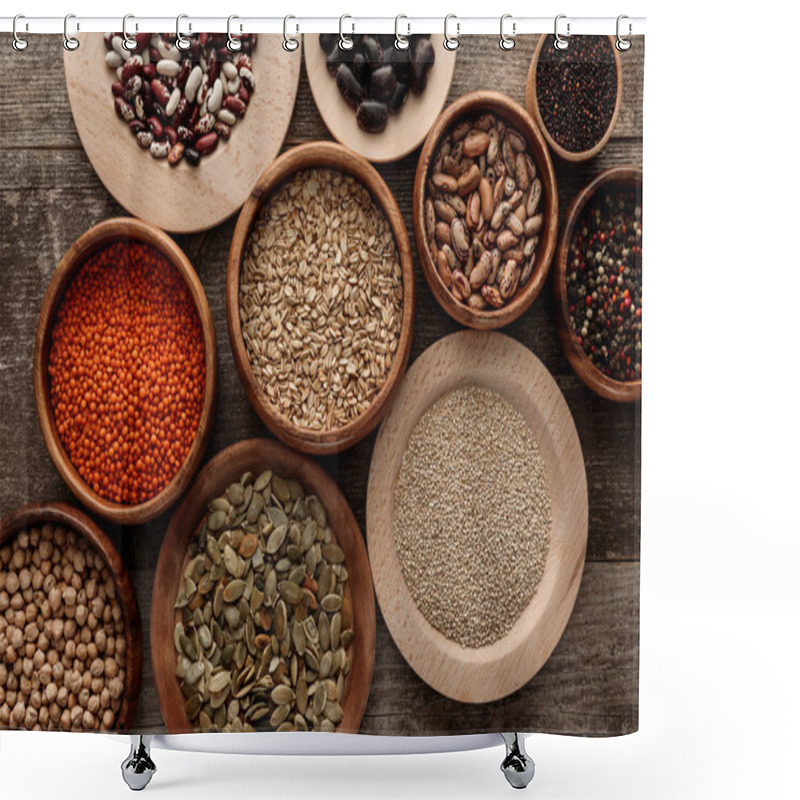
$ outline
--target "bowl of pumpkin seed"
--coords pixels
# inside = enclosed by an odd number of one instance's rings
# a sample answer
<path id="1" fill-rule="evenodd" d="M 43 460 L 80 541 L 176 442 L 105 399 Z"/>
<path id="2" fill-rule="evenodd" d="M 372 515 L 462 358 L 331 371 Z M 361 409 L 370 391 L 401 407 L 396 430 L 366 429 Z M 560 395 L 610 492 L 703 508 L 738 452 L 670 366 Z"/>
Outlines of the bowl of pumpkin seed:
<path id="1" fill-rule="evenodd" d="M 151 615 L 151 655 L 160 709 L 170 733 L 295 731 L 358 732 L 370 690 L 375 650 L 375 610 L 372 580 L 363 537 L 345 497 L 322 466 L 274 440 L 252 438 L 223 450 L 203 468 L 171 518 L 156 568 Z"/>

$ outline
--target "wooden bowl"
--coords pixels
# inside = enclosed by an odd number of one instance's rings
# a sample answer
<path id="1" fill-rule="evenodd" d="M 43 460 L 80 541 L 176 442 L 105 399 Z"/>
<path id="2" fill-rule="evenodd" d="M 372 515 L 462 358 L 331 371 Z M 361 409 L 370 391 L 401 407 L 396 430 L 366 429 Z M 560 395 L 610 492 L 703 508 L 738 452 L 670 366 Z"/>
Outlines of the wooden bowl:
<path id="1" fill-rule="evenodd" d="M 63 480 L 84 506 L 102 517 L 123 525 L 135 525 L 152 519 L 173 504 L 186 488 L 199 465 L 209 439 L 215 403 L 217 368 L 216 337 L 209 307 L 201 284 L 188 258 L 171 238 L 153 225 L 133 218 L 112 218 L 95 225 L 76 240 L 63 257 L 52 277 L 43 301 L 37 325 L 34 352 L 34 391 L 39 422 L 48 451 Z M 118 504 L 103 497 L 93 490 L 74 467 L 58 435 L 51 403 L 48 364 L 52 333 L 61 300 L 69 284 L 89 255 L 118 240 L 135 240 L 153 246 L 173 264 L 185 281 L 195 305 L 203 332 L 205 352 L 205 392 L 200 421 L 195 439 L 184 462 L 169 484 L 158 494 L 145 502 L 134 505 Z"/>
<path id="2" fill-rule="evenodd" d="M 546 662 L 561 637 L 571 613 L 581 580 L 588 535 L 588 500 L 584 461 L 575 425 L 566 402 L 552 376 L 532 352 L 513 339 L 499 333 L 460 331 L 440 340 L 423 352 L 410 368 L 378 436 L 370 468 L 367 499 L 367 537 L 376 593 L 384 620 L 399 650 L 415 672 L 436 691 L 457 701 L 475 703 L 493 702 L 510 694 L 528 682 Z M 395 496 L 402 460 L 412 433 L 421 416 L 441 397 L 464 385 L 477 385 L 498 392 L 524 416 L 538 443 L 550 491 L 552 524 L 549 549 L 542 578 L 532 599 L 508 633 L 497 642 L 480 648 L 468 648 L 447 638 L 428 622 L 416 605 L 407 586 L 397 554 L 393 525 Z"/>
<path id="3" fill-rule="evenodd" d="M 456 321 L 470 328 L 481 330 L 496 329 L 510 324 L 528 309 L 543 287 L 555 250 L 558 226 L 558 201 L 556 181 L 551 159 L 543 138 L 523 107 L 505 95 L 494 91 L 483 90 L 469 93 L 456 100 L 440 115 L 427 137 L 418 162 L 413 194 L 413 221 L 417 250 L 425 278 L 433 294 L 443 309 Z M 437 146 L 444 135 L 463 117 L 472 117 L 490 110 L 513 125 L 525 138 L 543 186 L 543 205 L 544 223 L 536 253 L 536 262 L 532 273 L 527 282 L 506 305 L 498 309 L 474 310 L 456 300 L 441 278 L 431 255 L 425 234 L 424 211 L 426 181 Z"/>
<path id="4" fill-rule="evenodd" d="M 246 199 L 257 177 L 279 153 L 290 124 L 298 88 L 301 68 L 301 52 L 287 52 L 282 48 L 283 36 L 261 34 L 252 59 L 253 71 L 257 83 L 244 118 L 236 123 L 229 141 L 220 143 L 213 153 L 203 158 L 197 169 L 184 162 L 173 168 L 138 146 L 127 125 L 116 116 L 111 89 L 115 74 L 106 64 L 103 34 L 80 34 L 81 46 L 77 51 L 64 52 L 64 72 L 72 116 L 84 150 L 103 185 L 128 212 L 137 217 L 176 233 L 193 233 L 211 228 L 234 214 Z"/>
<path id="5" fill-rule="evenodd" d="M 346 102 L 337 88 L 335 78 L 328 73 L 325 53 L 319 45 L 319 34 L 305 34 L 303 43 L 305 65 L 311 91 L 318 110 L 326 126 L 336 140 L 360 154 L 372 162 L 383 163 L 394 161 L 406 156 L 420 145 L 446 101 L 454 74 L 457 51 L 445 49 L 442 45 L 444 38 L 441 34 L 432 35 L 430 40 L 435 52 L 435 61 L 431 69 L 425 90 L 420 96 L 411 92 L 398 114 L 390 114 L 385 130 L 378 134 L 367 133 L 358 126 L 355 112 Z"/>
<path id="6" fill-rule="evenodd" d="M 107 564 L 114 581 L 125 624 L 126 656 L 126 674 L 122 701 L 115 726 L 116 731 L 123 733 L 133 728 L 142 674 L 142 639 L 140 621 L 136 597 L 129 574 L 118 552 L 106 534 L 83 512 L 65 503 L 33 503 L 14 510 L 0 520 L 0 547 L 14 538 L 19 531 L 27 527 L 50 523 L 68 528 L 86 538 Z"/>
<path id="7" fill-rule="evenodd" d="M 354 733 L 358 731 L 370 691 L 375 650 L 375 608 L 371 574 L 363 537 L 351 510 L 335 482 L 319 464 L 272 439 L 250 439 L 238 443 L 220 452 L 204 467 L 172 516 L 161 550 L 155 574 L 151 613 L 151 661 L 161 711 L 170 733 L 185 733 L 194 731 L 184 710 L 184 699 L 175 674 L 177 659 L 174 644 L 174 625 L 180 618 L 174 604 L 188 559 L 187 546 L 198 533 L 206 514 L 206 505 L 248 470 L 256 474 L 268 468 L 283 477 L 297 479 L 308 493 L 316 493 L 325 507 L 334 539 L 344 551 L 349 578 L 345 593 L 352 601 L 355 638 L 347 653 L 353 665 L 345 681 L 344 716 L 336 731 Z"/>
<path id="8" fill-rule="evenodd" d="M 340 452 L 358 442 L 371 432 L 383 416 L 408 363 L 413 329 L 415 294 L 413 261 L 409 239 L 400 211 L 391 192 L 376 170 L 362 157 L 341 145 L 329 142 L 317 141 L 295 147 L 278 158 L 260 178 L 252 194 L 243 207 L 236 226 L 229 254 L 227 278 L 227 324 L 233 355 L 249 401 L 263 422 L 274 434 L 288 445 L 304 452 L 321 455 Z M 313 167 L 326 167 L 350 174 L 365 186 L 390 223 L 401 264 L 403 287 L 403 313 L 398 348 L 383 386 L 368 409 L 361 416 L 341 427 L 324 431 L 308 430 L 292 423 L 271 404 L 254 376 L 243 339 L 239 311 L 239 294 L 241 265 L 249 235 L 263 203 L 268 201 L 273 192 L 296 172 Z"/>
<path id="9" fill-rule="evenodd" d="M 641 397 L 642 381 L 618 381 L 608 376 L 592 363 L 578 341 L 577 335 L 570 320 L 566 281 L 569 247 L 576 226 L 586 205 L 600 188 L 612 184 L 623 186 L 638 186 L 641 193 L 642 179 L 642 169 L 634 166 L 621 166 L 608 169 L 601 173 L 579 192 L 571 204 L 560 236 L 554 278 L 554 287 L 557 305 L 557 329 L 564 352 L 576 373 L 591 390 L 608 400 L 620 402 L 633 402 Z"/>
<path id="10" fill-rule="evenodd" d="M 549 36 L 542 34 L 534 52 L 528 74 L 526 85 L 526 105 L 527 109 L 541 130 L 549 146 L 556 155 L 565 161 L 576 163 L 591 159 L 601 151 L 609 140 L 615 127 L 620 110 L 622 95 L 622 68 L 619 53 L 614 45 L 614 37 L 608 36 L 614 58 L 616 68 L 617 86 L 616 102 L 608 128 L 602 138 L 590 149 L 577 152 L 567 150 L 555 141 L 544 123 L 539 106 L 536 88 L 536 71 L 541 51 Z"/>

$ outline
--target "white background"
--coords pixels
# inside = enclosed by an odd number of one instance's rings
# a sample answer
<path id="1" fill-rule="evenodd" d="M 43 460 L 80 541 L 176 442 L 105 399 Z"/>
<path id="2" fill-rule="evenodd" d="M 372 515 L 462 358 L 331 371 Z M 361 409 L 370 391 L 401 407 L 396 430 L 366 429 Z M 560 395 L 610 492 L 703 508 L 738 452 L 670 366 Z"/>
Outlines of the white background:
<path id="1" fill-rule="evenodd" d="M 505 2 L 502 7 L 472 0 L 382 3 L 348 0 L 347 6 L 298 0 L 270 4 L 240 0 L 235 7 L 203 0 L 113 2 L 20 1 L 3 13 L 106 15 L 110 14 L 303 15 L 501 15 L 646 15 L 648 19 L 645 78 L 645 189 L 647 210 L 646 327 L 647 377 L 644 404 L 640 733 L 619 739 L 591 740 L 537 735 L 528 741 L 538 769 L 527 795 L 539 798 L 797 798 L 798 791 L 800 591 L 798 587 L 798 427 L 794 377 L 798 360 L 798 267 L 796 79 L 797 12 L 786 3 L 725 4 L 717 17 L 698 3 L 592 3 L 570 0 L 569 4 Z M 472 753 L 416 757 L 290 758 L 205 756 L 157 752 L 158 772 L 147 795 L 164 798 L 269 797 L 509 798 L 511 791 L 499 773 L 500 749 Z M 123 742 L 71 734 L 2 734 L 0 797 L 128 797 L 117 768 L 128 748 Z M 25 80 L 24 75 L 3 75 L 0 80 Z"/>

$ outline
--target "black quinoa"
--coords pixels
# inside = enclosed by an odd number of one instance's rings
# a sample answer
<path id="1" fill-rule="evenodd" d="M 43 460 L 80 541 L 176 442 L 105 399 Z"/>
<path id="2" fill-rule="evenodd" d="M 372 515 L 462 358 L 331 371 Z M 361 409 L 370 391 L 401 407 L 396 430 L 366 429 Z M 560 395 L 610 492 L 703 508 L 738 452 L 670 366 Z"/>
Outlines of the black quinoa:
<path id="1" fill-rule="evenodd" d="M 536 89 L 540 114 L 547 130 L 555 142 L 569 152 L 582 152 L 590 149 L 600 141 L 610 125 L 616 103 L 617 87 L 616 64 L 612 45 L 607 36 L 571 36 L 569 46 L 564 50 L 554 49 L 554 36 L 550 35 L 542 45 L 536 70 Z"/>
<path id="2" fill-rule="evenodd" d="M 614 380 L 627 381 L 641 379 L 642 331 L 642 212 L 640 190 L 628 187 L 608 187 L 597 192 L 584 209 L 570 243 L 566 282 L 570 319 L 584 352 L 597 368 Z"/>

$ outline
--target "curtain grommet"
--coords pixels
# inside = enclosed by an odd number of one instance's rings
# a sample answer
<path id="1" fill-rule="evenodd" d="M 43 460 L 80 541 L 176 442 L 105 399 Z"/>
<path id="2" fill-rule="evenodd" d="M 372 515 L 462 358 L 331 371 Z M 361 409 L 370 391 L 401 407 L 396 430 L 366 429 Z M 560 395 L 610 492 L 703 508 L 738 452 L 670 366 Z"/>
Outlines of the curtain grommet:
<path id="1" fill-rule="evenodd" d="M 283 38 L 284 40 L 282 44 L 283 49 L 288 52 L 293 52 L 297 50 L 300 44 L 298 39 L 289 36 L 288 30 L 289 22 L 296 19 L 296 17 L 291 15 L 284 16 L 283 29 Z M 299 26 L 295 23 L 295 33 L 299 32 Z"/>
<path id="2" fill-rule="evenodd" d="M 455 14 L 448 14 L 444 19 L 444 37 L 443 46 L 449 51 L 456 51 L 460 45 L 459 37 L 460 35 L 460 22 Z M 455 25 L 456 29 L 454 37 L 449 34 L 449 23 L 451 19 L 455 19 L 456 21 Z"/>
<path id="3" fill-rule="evenodd" d="M 13 17 L 12 32 L 13 36 L 12 45 L 16 51 L 21 52 L 27 49 L 29 42 L 25 39 L 21 38 L 17 30 L 18 22 L 27 18 L 23 14 L 18 14 Z M 28 27 L 26 22 L 25 25 L 25 29 L 27 32 Z"/>
<path id="4" fill-rule="evenodd" d="M 500 19 L 500 38 L 499 45 L 502 50 L 509 51 L 515 47 L 516 43 L 514 38 L 516 34 L 516 25 L 511 14 L 503 14 Z M 512 19 L 511 28 L 511 35 L 505 33 L 505 23 L 507 19 Z"/>
<path id="5" fill-rule="evenodd" d="M 181 22 L 184 19 L 188 18 L 188 14 L 179 14 L 176 19 L 176 31 L 175 46 L 179 51 L 184 52 L 191 48 L 191 41 L 188 37 L 183 35 L 180 28 Z M 191 24 L 190 29 L 191 31 Z"/>
<path id="6" fill-rule="evenodd" d="M 126 50 L 130 52 L 134 51 L 138 46 L 137 38 L 128 34 L 127 29 L 128 19 L 135 19 L 134 14 L 127 14 L 123 17 L 122 26 L 122 47 Z M 134 22 L 134 29 L 138 31 L 138 24 Z"/>
<path id="7" fill-rule="evenodd" d="M 621 36 L 621 24 L 623 20 L 630 20 L 627 15 L 621 15 L 617 17 L 616 28 L 616 42 L 615 44 L 618 51 L 624 52 L 630 49 L 632 45 L 631 39 Z M 632 24 L 628 21 L 628 36 L 632 35 Z"/>
<path id="8" fill-rule="evenodd" d="M 398 15 L 395 19 L 395 37 L 394 48 L 400 51 L 410 49 L 410 40 L 407 38 L 410 34 L 410 25 L 406 24 L 407 30 L 407 34 L 404 35 L 399 33 L 399 26 L 400 20 L 408 19 L 406 15 Z"/>

